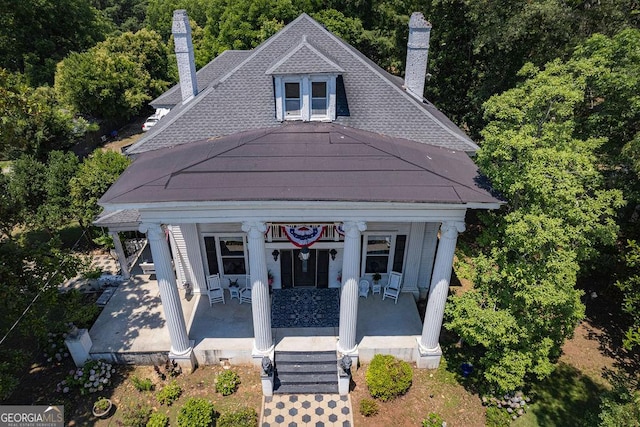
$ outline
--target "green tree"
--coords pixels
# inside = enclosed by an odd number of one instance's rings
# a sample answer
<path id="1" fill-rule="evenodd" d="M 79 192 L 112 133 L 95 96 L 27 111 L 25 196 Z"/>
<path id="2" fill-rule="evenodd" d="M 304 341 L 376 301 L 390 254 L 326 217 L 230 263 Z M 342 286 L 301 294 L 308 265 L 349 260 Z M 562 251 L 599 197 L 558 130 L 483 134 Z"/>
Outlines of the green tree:
<path id="1" fill-rule="evenodd" d="M 491 96 L 514 87 L 518 81 L 517 71 L 528 61 L 540 66 L 556 58 L 567 58 L 577 45 L 596 33 L 612 36 L 623 28 L 638 27 L 640 23 L 637 2 L 630 0 L 605 0 L 597 2 L 565 2 L 558 0 L 535 0 L 526 2 L 507 0 L 486 3 L 481 0 L 444 0 L 430 3 L 427 15 L 434 25 L 430 64 L 434 65 L 432 82 L 426 89 L 429 98 L 446 112 L 451 114 L 455 121 L 469 127 L 473 136 L 479 136 L 479 131 L 484 125 L 481 106 Z M 463 93 L 465 100 L 459 100 Z"/>
<path id="2" fill-rule="evenodd" d="M 487 227 L 479 240 L 485 250 L 476 260 L 475 289 L 453 297 L 447 309 L 449 320 L 447 327 L 457 332 L 464 340 L 480 349 L 479 365 L 485 378 L 495 391 L 509 391 L 521 386 L 530 377 L 543 378 L 551 373 L 564 340 L 571 336 L 575 326 L 585 313 L 580 298 L 582 293 L 574 287 L 582 263 L 597 255 L 596 247 L 615 242 L 618 228 L 614 220 L 617 209 L 623 205 L 621 191 L 604 189 L 595 151 L 604 141 L 596 138 L 576 139 L 574 112 L 585 97 L 586 77 L 570 65 L 554 60 L 542 71 L 531 65 L 525 66 L 520 74 L 527 79 L 515 88 L 493 97 L 484 105 L 489 123 L 482 133 L 484 138 L 476 160 L 482 171 L 508 202 L 503 211 L 486 217 Z"/>
<path id="3" fill-rule="evenodd" d="M 99 199 L 118 178 L 126 168 L 130 162 L 126 157 L 118 153 L 111 151 L 105 151 L 98 149 L 92 153 L 92 155 L 83 161 L 75 177 L 71 179 L 71 190 L 72 208 L 82 227 L 86 228 L 90 226 L 92 222 L 99 213 L 101 209 L 97 203 Z"/>
<path id="4" fill-rule="evenodd" d="M 90 127 L 86 120 L 74 117 L 72 113 L 61 106 L 55 97 L 54 91 L 48 87 L 42 87 L 35 89 L 27 85 L 25 77 L 0 68 L 0 109 L 2 113 L 0 137 L 0 158 L 9 159 L 15 158 L 22 154 L 29 154 L 43 161 L 47 159 L 47 153 L 52 150 L 68 148 L 80 138 Z"/>
<path id="5" fill-rule="evenodd" d="M 137 114 L 146 103 L 169 86 L 166 80 L 167 72 L 166 48 L 157 35 L 144 29 L 135 34 L 125 33 L 119 36 L 110 38 L 84 53 L 73 53 L 57 65 L 55 88 L 60 99 L 72 106 L 79 112 L 115 121 L 127 120 Z"/>
<path id="6" fill-rule="evenodd" d="M 634 239 L 627 242 L 627 250 L 624 256 L 624 260 L 627 267 L 630 271 L 625 275 L 626 279 L 616 282 L 616 286 L 623 292 L 623 301 L 622 310 L 632 319 L 632 323 L 627 329 L 624 340 L 624 347 L 629 350 L 640 347 L 640 247 Z"/>
<path id="7" fill-rule="evenodd" d="M 84 0 L 0 0 L 0 10 L 2 10 L 3 24 L 0 28 L 0 66 L 15 72 L 25 73 L 31 85 L 52 84 L 56 63 L 73 51 L 82 51 L 104 39 L 104 35 L 110 31 L 109 25 L 89 2 Z"/>
<path id="8" fill-rule="evenodd" d="M 146 0 L 92 0 L 92 6 L 103 12 L 108 19 L 123 32 L 136 32 L 143 28 L 146 14 L 147 4 Z"/>
<path id="9" fill-rule="evenodd" d="M 190 19 L 200 27 L 204 27 L 207 23 L 208 19 L 207 12 L 207 7 L 210 1 L 204 0 L 149 0 L 146 13 L 146 27 L 160 34 L 164 41 L 168 41 L 171 35 L 172 19 L 174 10 L 182 9 L 186 10 Z"/>

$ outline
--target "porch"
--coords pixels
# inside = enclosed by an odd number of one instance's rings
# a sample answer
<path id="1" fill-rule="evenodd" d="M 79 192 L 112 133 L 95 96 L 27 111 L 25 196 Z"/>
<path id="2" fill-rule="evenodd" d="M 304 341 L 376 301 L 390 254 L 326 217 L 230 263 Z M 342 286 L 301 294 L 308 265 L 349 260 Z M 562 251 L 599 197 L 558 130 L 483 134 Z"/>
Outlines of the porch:
<path id="1" fill-rule="evenodd" d="M 135 272 L 131 279 L 119 286 L 90 331 L 93 344 L 90 352 L 93 358 L 101 358 L 118 363 L 151 364 L 164 360 L 171 345 L 157 282 Z M 211 307 L 206 295 L 193 295 L 188 299 L 184 291 L 180 290 L 180 302 L 185 318 L 189 337 L 194 343 L 194 353 L 199 364 L 237 363 L 252 363 L 251 355 L 254 343 L 251 304 L 239 304 L 237 300 L 230 300 L 228 291 L 225 291 L 226 304 L 215 304 Z M 361 361 L 369 361 L 375 353 L 392 354 L 411 363 L 416 360 L 417 344 L 416 340 L 421 334 L 422 324 L 414 298 L 410 293 L 402 294 L 395 305 L 392 300 L 382 300 L 379 294 L 359 299 L 356 337 Z M 276 351 L 317 351 L 336 350 L 338 331 L 338 326 L 317 328 L 272 328 Z"/>

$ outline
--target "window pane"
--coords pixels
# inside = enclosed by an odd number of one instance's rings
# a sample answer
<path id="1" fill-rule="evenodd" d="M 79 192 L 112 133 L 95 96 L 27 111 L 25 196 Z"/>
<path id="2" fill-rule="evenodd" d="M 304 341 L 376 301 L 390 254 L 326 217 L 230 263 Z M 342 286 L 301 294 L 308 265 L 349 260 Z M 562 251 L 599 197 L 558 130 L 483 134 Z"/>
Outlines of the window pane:
<path id="1" fill-rule="evenodd" d="M 388 255 L 390 250 L 391 236 L 368 236 L 367 254 L 384 254 Z"/>
<path id="2" fill-rule="evenodd" d="M 209 274 L 219 274 L 219 269 L 217 259 L 216 251 L 215 238 L 213 237 L 205 237 L 204 239 L 208 270 Z"/>
<path id="3" fill-rule="evenodd" d="M 312 82 L 312 97 L 317 98 L 326 98 L 326 88 L 327 86 L 326 82 Z"/>
<path id="4" fill-rule="evenodd" d="M 285 83 L 285 98 L 300 98 L 300 84 L 296 82 L 294 83 Z"/>
<path id="5" fill-rule="evenodd" d="M 244 258 L 224 258 L 223 263 L 224 275 L 242 275 L 246 274 L 245 263 Z"/>
<path id="6" fill-rule="evenodd" d="M 221 253 L 222 257 L 233 256 L 239 256 L 244 258 L 244 242 L 242 237 L 230 237 L 226 238 L 220 238 L 220 243 Z"/>
<path id="7" fill-rule="evenodd" d="M 316 98 L 312 99 L 312 115 L 326 115 L 327 113 L 326 98 L 314 99 Z"/>
<path id="8" fill-rule="evenodd" d="M 285 101 L 285 105 L 286 115 L 300 115 L 300 101 L 301 100 L 298 99 L 294 100 L 287 100 Z"/>

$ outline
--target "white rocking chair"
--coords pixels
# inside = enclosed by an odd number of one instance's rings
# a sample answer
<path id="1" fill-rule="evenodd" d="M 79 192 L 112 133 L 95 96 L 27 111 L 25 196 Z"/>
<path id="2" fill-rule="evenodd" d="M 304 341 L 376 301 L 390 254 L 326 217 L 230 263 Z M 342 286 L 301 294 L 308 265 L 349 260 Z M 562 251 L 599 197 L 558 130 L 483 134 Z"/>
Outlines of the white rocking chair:
<path id="1" fill-rule="evenodd" d="M 385 286 L 383 296 L 383 300 L 387 297 L 394 299 L 396 305 L 397 304 L 397 300 L 400 293 L 401 288 L 402 284 L 402 274 L 397 272 L 389 272 L 389 280 L 387 285 Z"/>
<path id="2" fill-rule="evenodd" d="M 244 288 L 240 290 L 240 296 L 239 300 L 241 305 L 244 302 L 252 303 L 252 286 L 251 277 L 250 275 L 246 275 L 245 287 Z"/>
<path id="3" fill-rule="evenodd" d="M 369 293 L 370 286 L 369 282 L 365 279 L 361 279 L 359 282 L 359 297 L 363 297 L 367 298 Z"/>
<path id="4" fill-rule="evenodd" d="M 211 307 L 214 303 L 218 303 L 220 302 L 225 303 L 224 295 L 224 291 L 221 286 L 220 278 L 219 274 L 215 274 L 207 277 L 207 290 L 209 298 L 210 305 Z"/>

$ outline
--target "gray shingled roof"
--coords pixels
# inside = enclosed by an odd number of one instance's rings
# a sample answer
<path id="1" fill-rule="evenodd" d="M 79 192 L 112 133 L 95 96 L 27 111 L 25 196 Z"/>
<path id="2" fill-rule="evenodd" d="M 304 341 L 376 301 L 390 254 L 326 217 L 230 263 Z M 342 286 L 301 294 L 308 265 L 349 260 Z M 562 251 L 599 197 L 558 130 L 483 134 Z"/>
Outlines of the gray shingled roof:
<path id="1" fill-rule="evenodd" d="M 201 92 L 211 84 L 237 66 L 238 64 L 251 55 L 252 51 L 227 50 L 196 72 L 198 91 Z M 155 108 L 172 108 L 182 102 L 180 84 L 178 83 L 161 95 L 149 103 Z"/>
<path id="2" fill-rule="evenodd" d="M 299 46 L 305 35 L 309 45 L 322 47 L 322 52 L 330 52 L 332 62 L 344 70 L 342 75 L 349 115 L 337 117 L 335 123 L 351 127 L 456 150 L 474 152 L 478 146 L 430 103 L 417 100 L 402 88 L 400 79 L 387 73 L 355 49 L 329 32 L 306 14 L 302 15 L 256 48 L 235 67 L 218 78 L 186 105 L 178 105 L 149 132 L 127 151 L 132 154 L 179 145 L 206 138 L 229 135 L 246 130 L 281 126 L 275 116 L 275 101 L 272 76 L 264 73 L 274 65 L 274 59 L 282 58 Z M 294 68 L 293 55 L 287 65 L 288 69 Z"/>
<path id="3" fill-rule="evenodd" d="M 324 73 L 341 73 L 345 71 L 316 47 L 311 45 L 303 35 L 302 41 L 274 64 L 264 73 L 276 75 Z"/>
<path id="4" fill-rule="evenodd" d="M 97 217 L 93 223 L 95 226 L 112 228 L 126 228 L 130 230 L 137 230 L 140 224 L 140 214 L 138 210 L 134 209 L 125 209 L 127 210 L 104 211 Z"/>
<path id="5" fill-rule="evenodd" d="M 108 208 L 112 204 L 141 204 L 159 202 L 266 201 L 340 201 L 469 204 L 500 204 L 484 186 L 476 166 L 466 153 L 346 127 L 337 124 L 289 122 L 275 127 L 244 132 L 216 139 L 210 139 L 158 150 L 142 153 L 101 198 L 100 204 Z"/>

